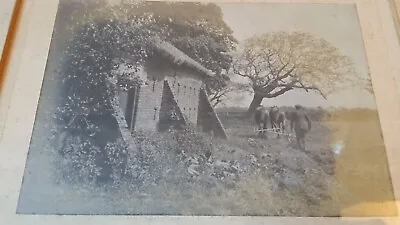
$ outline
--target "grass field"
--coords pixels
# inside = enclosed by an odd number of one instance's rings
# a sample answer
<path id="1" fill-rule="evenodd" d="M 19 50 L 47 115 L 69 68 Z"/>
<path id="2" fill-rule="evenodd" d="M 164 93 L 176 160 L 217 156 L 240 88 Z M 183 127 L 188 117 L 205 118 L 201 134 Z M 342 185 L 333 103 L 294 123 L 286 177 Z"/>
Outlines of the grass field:
<path id="1" fill-rule="evenodd" d="M 374 120 L 353 122 L 347 121 L 334 122 L 326 123 L 335 130 L 331 136 L 332 142 L 343 140 L 345 146 L 341 154 L 335 156 L 335 169 L 334 178 L 341 186 L 332 188 L 332 196 L 336 196 L 340 205 L 342 216 L 396 216 L 396 208 L 385 148 L 380 126 L 378 119 Z"/>
<path id="2" fill-rule="evenodd" d="M 270 168 L 274 168 L 269 170 L 273 178 L 269 181 L 286 191 L 278 192 L 273 194 L 274 202 L 279 202 L 275 207 L 284 208 L 291 204 L 296 204 L 297 212 L 309 216 L 336 216 L 340 215 L 340 203 L 330 194 L 335 168 L 335 157 L 331 149 L 331 145 L 329 139 L 332 132 L 327 126 L 318 122 L 313 122 L 313 128 L 310 132 L 307 138 L 307 151 L 303 152 L 297 149 L 294 138 L 291 142 L 284 138 L 277 139 L 276 134 L 269 134 L 267 139 L 257 138 L 257 133 L 254 131 L 255 125 L 251 120 L 244 118 L 237 118 L 221 117 L 223 123 L 230 138 L 230 144 L 237 146 L 249 152 L 262 156 L 267 154 L 269 159 L 263 162 Z M 294 200 L 295 201 L 288 201 L 288 196 Z"/>
<path id="3" fill-rule="evenodd" d="M 284 139 L 278 140 L 274 134 L 269 134 L 269 140 L 255 139 L 254 124 L 247 119 L 222 117 L 223 122 L 230 137 L 231 142 L 248 150 L 260 154 L 270 153 L 272 166 L 286 168 L 300 159 L 306 161 L 292 174 L 297 178 L 293 178 L 299 187 L 304 188 L 305 193 L 297 193 L 300 197 L 317 198 L 319 203 L 313 202 L 320 207 L 310 215 L 316 213 L 320 215 L 329 216 L 339 215 L 344 216 L 391 216 L 396 215 L 396 209 L 390 176 L 389 172 L 383 138 L 381 132 L 379 121 L 371 119 L 354 121 L 348 120 L 341 120 L 321 122 L 314 121 L 313 128 L 310 132 L 307 139 L 308 151 L 304 153 L 298 150 Z M 254 138 L 261 148 L 253 148 L 242 143 Z M 335 144 L 343 142 L 343 147 L 339 154 L 334 154 L 332 149 Z M 302 174 L 302 170 L 315 170 L 319 173 Z M 281 159 L 284 153 L 289 154 L 287 161 Z M 318 200 L 317 195 L 323 196 Z"/>

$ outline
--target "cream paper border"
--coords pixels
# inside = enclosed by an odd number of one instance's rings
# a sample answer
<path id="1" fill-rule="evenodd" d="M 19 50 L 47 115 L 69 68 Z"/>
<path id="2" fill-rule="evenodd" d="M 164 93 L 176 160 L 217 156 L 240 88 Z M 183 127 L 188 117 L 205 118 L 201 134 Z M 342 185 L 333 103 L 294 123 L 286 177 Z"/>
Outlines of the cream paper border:
<path id="1" fill-rule="evenodd" d="M 15 6 L 17 0 L 0 0 L 0 57 L 3 61 L 3 57 L 7 57 L 4 54 L 6 47 L 6 42 L 8 34 L 10 29 Z M 6 77 L 1 77 L 6 75 L 5 71 L 4 74 L 0 74 L 0 80 L 2 78 L 3 85 L 0 84 L 1 87 L 0 92 L 0 107 L 1 105 L 0 112 L 0 139 L 2 134 L 4 123 L 5 125 L 7 107 L 3 107 L 3 105 L 7 105 L 10 98 L 7 94 L 12 92 L 7 89 L 13 85 L 8 84 L 9 80 L 6 81 Z M 0 68 L 3 66 L 1 64 Z"/>
<path id="2" fill-rule="evenodd" d="M 229 224 L 363 224 L 400 224 L 400 220 L 396 218 L 381 218 L 377 217 L 361 218 L 326 218 L 260 217 L 196 217 L 174 216 L 61 216 L 19 215 L 15 214 L 31 135 L 49 48 L 58 2 L 57 0 L 26 0 L 24 6 L 22 16 L 14 51 L 10 61 L 10 68 L 6 76 L 15 80 L 15 87 L 12 91 L 7 117 L 0 145 L 0 223 L 5 225 L 36 224 L 46 225 L 63 224 L 141 224 Z M 289 3 L 356 3 L 365 43 L 367 55 L 383 132 L 396 199 L 400 201 L 400 96 L 399 92 L 400 60 L 400 49 L 392 16 L 389 1 L 384 0 L 263 0 L 261 2 Z M 400 205 L 397 200 L 398 210 Z"/>
<path id="3" fill-rule="evenodd" d="M 13 12 L 14 7 L 16 0 L 0 0 L 0 6 L 1 4 L 0 11 L 0 56 L 3 51 L 5 43 L 9 28 Z"/>

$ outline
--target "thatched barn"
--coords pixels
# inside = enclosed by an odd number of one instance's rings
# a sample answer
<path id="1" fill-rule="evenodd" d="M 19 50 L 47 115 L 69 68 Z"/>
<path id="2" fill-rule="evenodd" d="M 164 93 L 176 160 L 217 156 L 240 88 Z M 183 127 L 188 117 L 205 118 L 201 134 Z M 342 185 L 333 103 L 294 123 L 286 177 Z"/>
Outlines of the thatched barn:
<path id="1" fill-rule="evenodd" d="M 196 128 L 200 131 L 209 132 L 218 137 L 227 138 L 225 131 L 223 126 L 208 100 L 207 95 L 204 89 L 204 80 L 214 75 L 213 73 L 169 43 L 157 40 L 154 44 L 153 54 L 148 58 L 139 72 L 141 79 L 145 81 L 144 84 L 134 86 L 128 90 L 120 93 L 120 97 L 121 105 L 124 111 L 128 126 L 131 131 L 139 130 L 162 131 L 174 126 L 189 125 Z"/>

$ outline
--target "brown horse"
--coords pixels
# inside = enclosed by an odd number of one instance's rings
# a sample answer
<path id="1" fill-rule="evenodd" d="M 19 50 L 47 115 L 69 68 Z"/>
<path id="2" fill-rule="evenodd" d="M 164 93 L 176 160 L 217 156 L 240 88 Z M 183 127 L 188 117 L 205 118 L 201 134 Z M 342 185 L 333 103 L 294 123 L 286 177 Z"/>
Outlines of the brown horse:
<path id="1" fill-rule="evenodd" d="M 254 118 L 259 130 L 260 130 L 258 134 L 259 137 L 264 136 L 267 138 L 269 137 L 266 134 L 265 129 L 267 129 L 268 122 L 269 118 L 269 114 L 268 109 L 263 106 L 259 105 L 256 109 Z"/>
<path id="2" fill-rule="evenodd" d="M 280 107 L 277 106 L 272 106 L 270 109 L 269 113 L 271 126 L 273 130 L 273 131 L 277 132 L 277 138 L 280 138 L 280 133 L 282 133 L 284 134 L 286 130 L 286 126 L 287 120 L 285 112 L 278 108 Z"/>

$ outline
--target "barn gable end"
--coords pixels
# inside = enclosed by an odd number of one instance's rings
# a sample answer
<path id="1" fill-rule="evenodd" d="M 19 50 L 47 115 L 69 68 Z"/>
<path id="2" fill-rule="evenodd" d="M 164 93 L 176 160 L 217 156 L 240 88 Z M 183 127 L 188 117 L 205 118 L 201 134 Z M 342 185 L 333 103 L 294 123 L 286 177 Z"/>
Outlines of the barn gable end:
<path id="1" fill-rule="evenodd" d="M 197 124 L 198 105 L 199 91 L 201 87 L 202 83 L 199 81 L 193 80 L 189 78 L 179 78 L 177 79 L 167 79 L 168 84 L 172 91 L 175 100 L 182 111 L 187 121 L 194 126 L 198 125 Z"/>
<path id="2" fill-rule="evenodd" d="M 125 113 L 126 118 L 131 130 L 140 130 L 157 131 L 158 129 L 165 130 L 167 118 L 168 110 L 175 107 L 177 114 L 183 116 L 183 120 L 179 122 L 187 125 L 191 125 L 195 127 L 202 126 L 205 131 L 212 131 L 217 137 L 227 138 L 222 124 L 210 104 L 203 88 L 205 79 L 214 75 L 195 61 L 171 45 L 164 43 L 155 46 L 159 54 L 154 54 L 148 58 L 141 71 L 141 77 L 145 79 L 145 84 L 134 88 L 136 91 L 131 90 L 126 93 L 121 93 L 120 100 Z"/>
<path id="3" fill-rule="evenodd" d="M 169 88 L 171 89 L 174 98 L 177 104 L 184 115 L 187 122 L 194 126 L 198 125 L 197 124 L 197 119 L 198 101 L 193 100 L 199 98 L 199 92 L 202 87 L 203 83 L 203 77 L 196 71 L 192 69 L 179 66 L 179 67 L 169 62 L 165 62 L 165 60 L 161 57 L 152 57 L 146 64 L 145 69 L 149 80 L 164 80 L 168 81 Z"/>
<path id="4" fill-rule="evenodd" d="M 162 95 L 163 91 L 163 81 L 152 81 L 147 85 L 141 85 L 140 89 L 137 108 L 137 114 L 136 114 L 134 130 L 142 130 L 157 131 L 157 125 L 159 121 L 159 114 L 161 106 Z"/>

